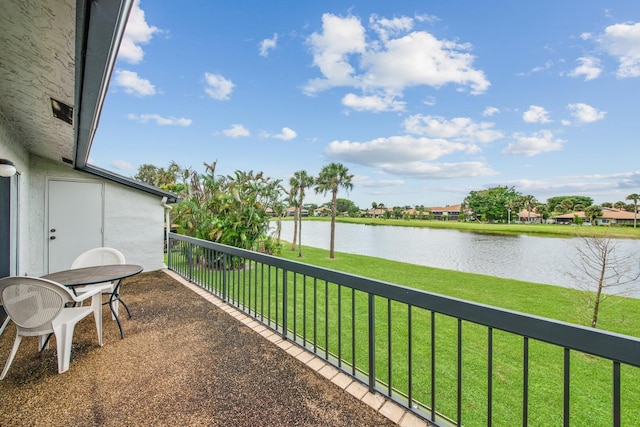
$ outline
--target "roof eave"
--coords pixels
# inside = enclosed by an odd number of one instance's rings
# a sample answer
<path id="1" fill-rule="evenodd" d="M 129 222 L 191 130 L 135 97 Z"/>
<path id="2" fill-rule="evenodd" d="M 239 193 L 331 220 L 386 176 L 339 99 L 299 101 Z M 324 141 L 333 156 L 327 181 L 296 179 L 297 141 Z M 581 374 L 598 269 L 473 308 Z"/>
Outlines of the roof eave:
<path id="1" fill-rule="evenodd" d="M 74 111 L 75 139 L 74 167 L 82 170 L 86 168 L 90 150 L 97 127 L 119 48 L 134 0 L 99 1 L 91 0 L 77 0 L 76 15 L 76 28 L 75 107 Z"/>
<path id="2" fill-rule="evenodd" d="M 81 170 L 91 174 L 113 182 L 127 186 L 134 189 L 158 196 L 167 198 L 167 203 L 175 203 L 180 201 L 179 197 L 175 194 L 150 185 L 112 172 L 92 165 L 87 165 Z"/>

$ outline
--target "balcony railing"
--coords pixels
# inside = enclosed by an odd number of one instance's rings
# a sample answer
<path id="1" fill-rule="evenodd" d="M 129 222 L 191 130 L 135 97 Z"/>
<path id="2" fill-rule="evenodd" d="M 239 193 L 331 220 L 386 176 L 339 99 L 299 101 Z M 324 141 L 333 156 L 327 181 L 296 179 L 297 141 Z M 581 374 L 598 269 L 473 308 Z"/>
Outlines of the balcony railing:
<path id="1" fill-rule="evenodd" d="M 285 339 L 293 341 L 367 385 L 371 391 L 379 392 L 436 425 L 640 425 L 640 416 L 636 384 L 640 383 L 640 339 L 456 299 L 376 280 L 303 264 L 275 257 L 170 233 L 168 265 L 173 270 L 278 332 Z"/>

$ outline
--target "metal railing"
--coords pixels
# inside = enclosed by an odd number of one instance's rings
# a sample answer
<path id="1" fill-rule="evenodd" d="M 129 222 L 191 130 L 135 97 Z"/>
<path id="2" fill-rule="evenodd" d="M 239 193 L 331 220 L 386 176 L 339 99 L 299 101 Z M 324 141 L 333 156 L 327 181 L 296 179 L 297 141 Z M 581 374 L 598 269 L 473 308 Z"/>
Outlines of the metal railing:
<path id="1" fill-rule="evenodd" d="M 436 425 L 615 425 L 640 425 L 640 406 L 632 384 L 640 384 L 640 343 L 639 339 L 447 297 L 389 283 L 308 265 L 271 256 L 170 233 L 168 267 L 278 332 L 283 338 L 295 342 L 368 386 L 369 390 L 381 393 Z"/>

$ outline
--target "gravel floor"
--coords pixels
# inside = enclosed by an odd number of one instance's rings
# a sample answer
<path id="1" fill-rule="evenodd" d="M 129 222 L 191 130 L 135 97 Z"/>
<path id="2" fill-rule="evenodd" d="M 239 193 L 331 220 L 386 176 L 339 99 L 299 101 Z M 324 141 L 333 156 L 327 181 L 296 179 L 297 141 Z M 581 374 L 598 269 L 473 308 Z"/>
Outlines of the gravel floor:
<path id="1" fill-rule="evenodd" d="M 161 272 L 152 272 L 139 275 L 124 282 L 122 293 L 134 316 L 128 320 L 122 308 L 121 313 L 125 336 L 121 341 L 116 323 L 111 320 L 109 310 L 104 310 L 104 347 L 98 347 L 92 317 L 82 320 L 76 328 L 69 372 L 58 375 L 54 343 L 40 355 L 35 337 L 24 339 L 7 377 L 0 384 L 0 426 L 390 426 L 395 424 L 335 385 L 256 333 Z M 15 328 L 11 323 L 0 338 L 0 366 L 4 365 L 15 336 Z"/>

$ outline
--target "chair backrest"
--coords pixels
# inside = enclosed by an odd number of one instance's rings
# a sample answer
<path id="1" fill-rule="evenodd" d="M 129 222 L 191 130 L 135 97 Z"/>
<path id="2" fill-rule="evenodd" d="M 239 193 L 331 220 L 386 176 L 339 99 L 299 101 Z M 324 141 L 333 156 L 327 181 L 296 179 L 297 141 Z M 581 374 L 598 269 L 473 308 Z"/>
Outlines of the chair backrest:
<path id="1" fill-rule="evenodd" d="M 117 249 L 106 247 L 101 247 L 97 248 L 91 249 L 79 255 L 72 263 L 71 267 L 72 269 L 79 268 L 97 266 L 115 264 L 124 264 L 126 263 L 124 255 Z"/>
<path id="2" fill-rule="evenodd" d="M 0 301 L 3 305 L 5 310 L 14 323 L 20 327 L 26 329 L 39 330 L 43 328 L 49 328 L 52 320 L 56 318 L 68 302 L 73 302 L 73 297 L 71 291 L 59 283 L 40 278 L 15 276 L 0 279 Z"/>

